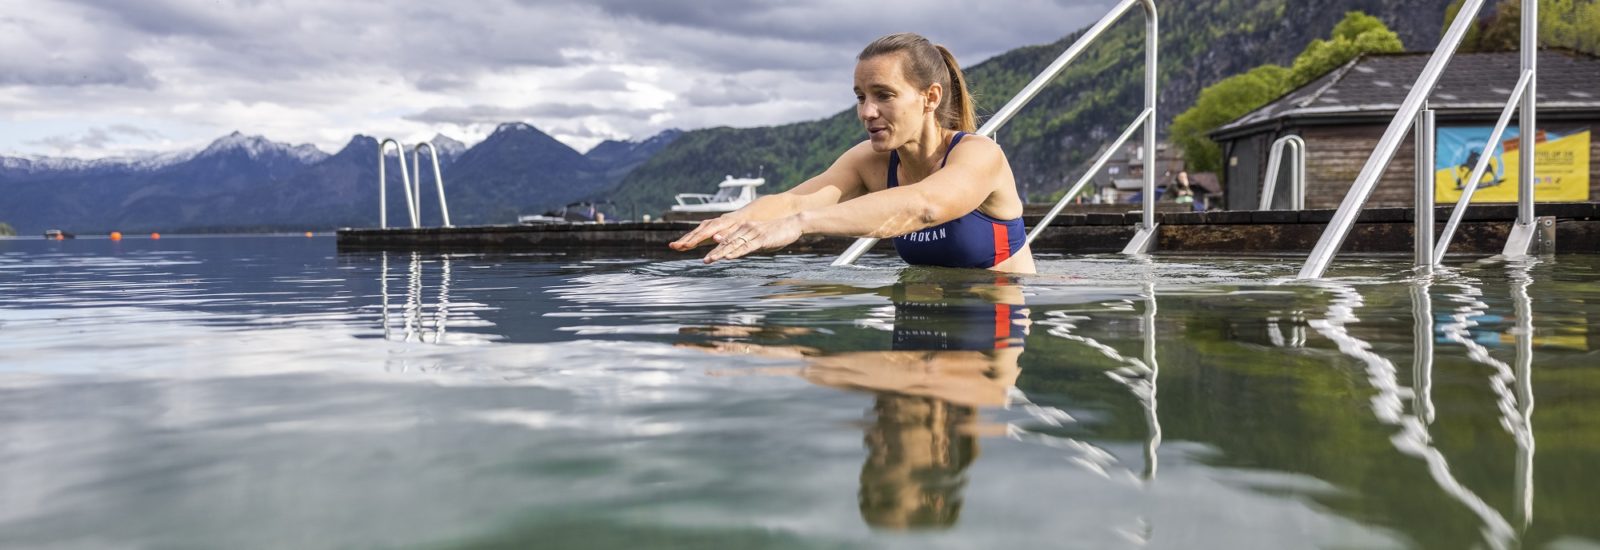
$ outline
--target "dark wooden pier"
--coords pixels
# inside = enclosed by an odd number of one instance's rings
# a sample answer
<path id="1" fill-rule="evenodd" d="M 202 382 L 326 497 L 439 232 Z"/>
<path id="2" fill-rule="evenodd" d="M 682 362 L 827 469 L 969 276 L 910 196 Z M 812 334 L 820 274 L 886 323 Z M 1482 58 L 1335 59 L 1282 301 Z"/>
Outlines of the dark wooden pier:
<path id="1" fill-rule="evenodd" d="M 339 229 L 337 241 L 340 250 L 562 251 L 567 250 L 634 252 L 661 250 L 696 225 L 692 220 L 593 224 L 530 225 L 498 225 L 443 228 Z M 1309 253 L 1334 214 L 1334 210 L 1181 212 L 1157 210 L 1160 227 L 1155 253 L 1230 254 L 1234 255 Z M 1035 253 L 1102 253 L 1119 251 L 1133 235 L 1141 214 L 1136 211 L 1061 214 L 1034 244 Z M 1600 253 L 1600 203 L 1551 203 L 1536 205 L 1540 223 L 1539 253 Z M 1412 246 L 1413 214 L 1410 208 L 1376 208 L 1363 211 L 1340 251 L 1344 253 L 1365 254 L 1409 253 Z M 1490 255 L 1500 253 L 1516 215 L 1516 205 L 1475 205 L 1467 211 L 1451 245 L 1450 253 Z M 854 239 L 806 236 L 786 251 L 824 254 L 842 252 Z M 1439 207 L 1435 216 L 1439 232 L 1453 207 Z M 1043 213 L 1030 208 L 1026 226 L 1036 227 Z M 882 241 L 876 250 L 893 252 L 888 241 Z"/>

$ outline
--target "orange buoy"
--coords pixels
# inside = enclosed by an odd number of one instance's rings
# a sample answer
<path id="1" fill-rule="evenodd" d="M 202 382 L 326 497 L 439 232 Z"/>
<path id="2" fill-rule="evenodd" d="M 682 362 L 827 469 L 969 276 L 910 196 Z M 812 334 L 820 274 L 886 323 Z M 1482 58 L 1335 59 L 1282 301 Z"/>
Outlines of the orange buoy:
<path id="1" fill-rule="evenodd" d="M 122 234 L 117 231 L 112 231 L 109 236 L 110 240 L 115 241 L 120 241 L 122 238 Z"/>
<path id="2" fill-rule="evenodd" d="M 313 236 L 313 232 L 309 231 L 305 232 L 305 237 L 310 238 L 314 237 Z"/>
<path id="3" fill-rule="evenodd" d="M 150 238 L 153 240 L 159 240 L 161 237 L 160 233 L 156 232 L 152 232 Z"/>

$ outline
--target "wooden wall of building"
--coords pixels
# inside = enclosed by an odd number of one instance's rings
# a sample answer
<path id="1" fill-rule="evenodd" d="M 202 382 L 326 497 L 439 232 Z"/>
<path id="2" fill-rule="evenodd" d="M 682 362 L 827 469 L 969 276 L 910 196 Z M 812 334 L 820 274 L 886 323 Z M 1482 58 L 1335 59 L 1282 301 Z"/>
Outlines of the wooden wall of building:
<path id="1" fill-rule="evenodd" d="M 1302 128 L 1299 133 L 1306 143 L 1308 151 L 1306 205 L 1308 209 L 1329 209 L 1338 207 L 1373 151 L 1384 130 L 1385 126 L 1371 125 L 1367 126 L 1320 126 Z M 1409 137 L 1402 145 L 1367 202 L 1369 207 L 1400 207 L 1413 205 L 1413 195 L 1415 154 L 1412 141 Z M 1590 200 L 1600 200 L 1600 140 L 1591 137 Z M 1593 136 L 1600 133 L 1600 119 L 1588 123 Z M 1563 126 L 1574 121 L 1560 121 Z M 1265 171 L 1263 158 L 1261 172 Z M 1261 181 L 1254 182 L 1258 189 Z"/>

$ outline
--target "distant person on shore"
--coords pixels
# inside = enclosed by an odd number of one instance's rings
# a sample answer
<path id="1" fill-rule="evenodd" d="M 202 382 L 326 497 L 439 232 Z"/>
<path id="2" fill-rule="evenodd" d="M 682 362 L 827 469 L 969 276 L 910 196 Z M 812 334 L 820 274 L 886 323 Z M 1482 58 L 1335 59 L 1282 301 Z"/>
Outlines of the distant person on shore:
<path id="1" fill-rule="evenodd" d="M 704 244 L 716 245 L 703 259 L 707 263 L 783 248 L 807 234 L 853 237 L 893 238 L 898 255 L 912 265 L 985 268 L 996 271 L 1030 273 L 1036 271 L 1031 253 L 1024 245 L 1023 204 L 1004 153 L 992 139 L 971 133 L 976 127 L 971 96 L 959 66 L 951 52 L 912 32 L 879 37 L 859 54 L 854 77 L 858 116 L 870 137 L 844 153 L 827 171 L 782 193 L 762 197 L 739 210 L 707 221 L 669 246 L 683 252 Z"/>
<path id="2" fill-rule="evenodd" d="M 1187 172 L 1181 169 L 1177 175 L 1174 183 L 1175 201 L 1179 203 L 1191 204 L 1194 211 L 1198 212 L 1204 210 L 1203 202 L 1197 200 Z"/>

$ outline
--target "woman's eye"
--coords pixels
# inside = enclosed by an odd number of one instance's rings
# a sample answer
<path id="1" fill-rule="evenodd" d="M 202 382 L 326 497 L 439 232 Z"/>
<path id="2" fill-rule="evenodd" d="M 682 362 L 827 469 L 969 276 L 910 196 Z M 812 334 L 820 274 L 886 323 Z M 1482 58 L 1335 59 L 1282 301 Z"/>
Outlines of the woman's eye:
<path id="1" fill-rule="evenodd" d="M 880 93 L 877 97 L 878 100 L 883 101 L 887 101 L 892 98 L 892 94 L 884 93 Z"/>
<path id="2" fill-rule="evenodd" d="M 865 98 L 863 95 L 856 95 L 855 97 L 856 101 L 858 104 L 864 102 Z"/>

